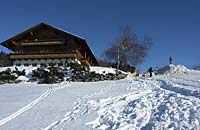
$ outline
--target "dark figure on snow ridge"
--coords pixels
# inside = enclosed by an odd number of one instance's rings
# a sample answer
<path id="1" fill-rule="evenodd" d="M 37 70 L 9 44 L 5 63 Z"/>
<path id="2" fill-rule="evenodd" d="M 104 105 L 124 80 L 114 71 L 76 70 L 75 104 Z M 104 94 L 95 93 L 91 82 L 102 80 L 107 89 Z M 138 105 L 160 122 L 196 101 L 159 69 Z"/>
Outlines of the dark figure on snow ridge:
<path id="1" fill-rule="evenodd" d="M 169 57 L 170 64 L 172 64 L 172 57 Z"/>
<path id="2" fill-rule="evenodd" d="M 152 76 L 152 74 L 153 70 L 151 66 L 148 70 L 148 71 L 150 75 L 151 78 Z"/>

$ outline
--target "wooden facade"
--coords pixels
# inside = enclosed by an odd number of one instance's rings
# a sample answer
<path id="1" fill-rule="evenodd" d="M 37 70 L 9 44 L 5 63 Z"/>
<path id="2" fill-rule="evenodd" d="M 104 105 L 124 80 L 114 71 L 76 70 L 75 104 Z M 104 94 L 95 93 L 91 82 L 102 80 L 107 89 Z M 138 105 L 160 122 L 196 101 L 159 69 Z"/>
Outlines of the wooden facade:
<path id="1" fill-rule="evenodd" d="M 70 33 L 51 26 L 44 23 L 41 23 L 5 41 L 0 44 L 2 45 L 13 51 L 15 53 L 10 54 L 10 59 L 14 62 L 12 63 L 18 65 L 25 64 L 37 64 L 54 62 L 58 63 L 65 62 L 69 60 L 74 60 L 79 62 L 82 64 L 92 66 L 98 65 L 97 61 L 91 50 L 86 42 L 86 40 L 82 38 Z"/>

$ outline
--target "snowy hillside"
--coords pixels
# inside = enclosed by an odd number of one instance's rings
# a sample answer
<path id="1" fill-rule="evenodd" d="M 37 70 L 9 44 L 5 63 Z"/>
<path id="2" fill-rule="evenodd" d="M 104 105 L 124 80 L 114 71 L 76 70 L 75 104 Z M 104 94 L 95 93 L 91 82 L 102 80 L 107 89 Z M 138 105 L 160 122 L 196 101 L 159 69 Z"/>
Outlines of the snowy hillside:
<path id="1" fill-rule="evenodd" d="M 164 129 L 169 130 L 200 130 L 200 71 L 190 70 L 183 66 L 170 65 L 159 69 L 157 75 L 151 78 L 149 77 L 134 77 L 130 74 L 126 79 L 114 81 L 106 81 L 82 83 L 83 82 L 65 82 L 57 84 L 49 85 L 23 82 L 18 84 L 8 84 L 0 85 L 0 130 L 93 130 L 97 129 L 104 130 L 152 130 L 150 129 L 160 130 Z M 92 68 L 100 73 L 114 72 L 114 70 L 97 68 Z"/>
<path id="2" fill-rule="evenodd" d="M 4 71 L 9 68 L 13 71 L 14 69 L 15 71 L 15 67 L 16 68 L 21 71 L 24 69 L 26 72 L 26 74 L 28 74 L 32 72 L 33 70 L 37 69 L 37 67 L 27 66 L 12 66 L 10 67 L 0 67 L 0 72 L 3 71 Z M 114 68 L 100 67 L 95 67 L 91 66 L 90 69 L 91 72 L 95 72 L 100 74 L 107 73 L 115 73 L 115 69 Z"/>

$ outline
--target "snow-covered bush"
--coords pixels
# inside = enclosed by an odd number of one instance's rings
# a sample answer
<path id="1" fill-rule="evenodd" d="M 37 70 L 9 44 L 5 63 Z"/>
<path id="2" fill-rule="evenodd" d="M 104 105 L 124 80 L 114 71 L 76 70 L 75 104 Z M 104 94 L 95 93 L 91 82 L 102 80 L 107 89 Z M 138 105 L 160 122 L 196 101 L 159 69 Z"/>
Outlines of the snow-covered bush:
<path id="1" fill-rule="evenodd" d="M 71 62 L 67 64 L 67 68 L 68 66 L 74 73 L 84 71 L 88 71 L 89 69 L 89 67 L 88 66 L 84 66 L 75 62 Z"/>
<path id="2" fill-rule="evenodd" d="M 67 63 L 62 65 L 52 64 L 48 66 L 44 64 L 39 67 L 23 67 L 25 66 L 18 67 L 14 66 L 0 69 L 0 83 L 18 83 L 23 81 L 28 82 L 35 82 L 42 83 L 46 84 L 59 83 L 63 81 L 84 82 L 91 82 L 107 80 L 118 80 L 126 77 L 126 74 L 121 73 L 117 73 L 116 74 L 115 69 L 111 68 L 101 67 L 94 67 L 84 66 L 80 64 L 71 62 L 73 63 Z"/>
<path id="3" fill-rule="evenodd" d="M 16 76 L 12 74 L 12 72 L 10 68 L 9 68 L 4 71 L 0 72 L 0 83 L 11 83 L 15 82 Z"/>
<path id="4" fill-rule="evenodd" d="M 15 70 L 11 73 L 15 73 L 17 76 L 17 77 L 21 76 L 25 76 L 26 75 L 25 70 L 24 68 L 22 71 L 19 71 L 17 67 L 15 67 Z"/>
<path id="5" fill-rule="evenodd" d="M 50 66 L 46 68 L 44 66 L 40 67 L 35 70 L 33 70 L 32 75 L 31 81 L 38 81 L 38 83 L 42 83 L 49 84 L 61 82 L 64 80 L 64 75 L 62 71 L 59 71 L 59 67 L 53 65 L 51 66 Z"/>

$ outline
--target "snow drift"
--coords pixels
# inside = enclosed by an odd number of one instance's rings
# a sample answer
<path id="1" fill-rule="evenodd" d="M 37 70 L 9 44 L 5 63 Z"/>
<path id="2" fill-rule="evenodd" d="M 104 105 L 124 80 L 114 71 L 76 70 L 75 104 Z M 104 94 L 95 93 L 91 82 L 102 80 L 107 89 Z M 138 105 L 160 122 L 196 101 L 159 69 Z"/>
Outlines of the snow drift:
<path id="1" fill-rule="evenodd" d="M 157 72 L 159 74 L 166 74 L 181 73 L 186 73 L 190 70 L 185 67 L 186 66 L 180 65 L 176 65 L 170 64 L 172 65 L 168 65 L 158 69 Z"/>

